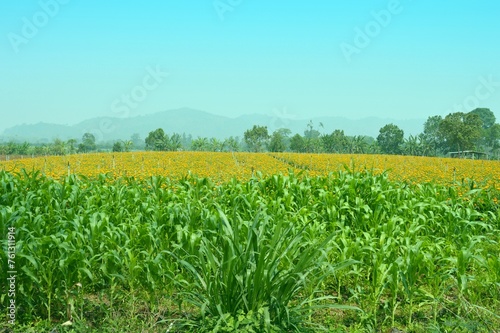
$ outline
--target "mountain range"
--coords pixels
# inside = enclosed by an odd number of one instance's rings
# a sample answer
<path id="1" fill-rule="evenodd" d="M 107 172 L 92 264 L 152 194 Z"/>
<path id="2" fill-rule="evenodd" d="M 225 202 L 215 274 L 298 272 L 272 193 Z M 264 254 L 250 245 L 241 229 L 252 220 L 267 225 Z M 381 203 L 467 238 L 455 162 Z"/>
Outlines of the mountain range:
<path id="1" fill-rule="evenodd" d="M 87 131 L 95 135 L 97 142 L 130 139 L 136 132 L 143 140 L 149 132 L 161 127 L 168 134 L 176 133 L 190 135 L 194 138 L 199 137 L 212 137 L 223 139 L 232 136 L 242 138 L 245 131 L 254 125 L 267 126 L 270 133 L 279 128 L 288 128 L 294 133 L 303 134 L 311 120 L 313 127 L 323 133 L 330 133 L 336 129 L 344 130 L 346 135 L 364 135 L 376 138 L 381 127 L 387 124 L 392 123 L 404 130 L 406 136 L 419 134 L 423 129 L 424 119 L 418 119 L 400 120 L 384 118 L 371 117 L 354 120 L 342 117 L 314 117 L 302 119 L 283 113 L 277 112 L 273 115 L 255 114 L 244 115 L 233 118 L 222 116 L 188 108 L 183 108 L 144 115 L 124 118 L 104 117 L 92 118 L 73 125 L 66 125 L 43 123 L 17 125 L 7 129 L 0 136 L 3 142 L 9 140 L 35 142 L 50 142 L 57 138 L 64 140 L 73 138 L 79 140 Z"/>

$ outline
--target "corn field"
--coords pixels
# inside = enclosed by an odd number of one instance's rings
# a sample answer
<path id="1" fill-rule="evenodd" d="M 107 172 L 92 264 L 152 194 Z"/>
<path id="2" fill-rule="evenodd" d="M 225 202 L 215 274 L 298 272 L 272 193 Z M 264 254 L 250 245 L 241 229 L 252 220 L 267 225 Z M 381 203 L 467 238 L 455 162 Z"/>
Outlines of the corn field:
<path id="1" fill-rule="evenodd" d="M 32 166 L 5 164 L 0 172 L 0 228 L 2 235 L 0 304 L 6 309 L 9 305 L 8 267 L 7 234 L 15 229 L 15 288 L 16 324 L 8 324 L 7 310 L 1 314 L 3 328 L 17 332 L 49 332 L 57 327 L 58 332 L 317 332 L 384 332 L 397 329 L 406 332 L 495 332 L 500 326 L 500 212 L 498 181 L 499 165 L 478 161 L 441 161 L 435 175 L 424 181 L 410 172 L 418 166 L 414 159 L 394 165 L 385 156 L 387 167 L 348 159 L 343 165 L 331 155 L 265 154 L 234 155 L 230 154 L 212 155 L 211 176 L 206 170 L 207 163 L 200 159 L 191 161 L 173 153 L 154 160 L 136 153 L 135 171 L 125 171 L 123 160 L 133 157 L 131 152 L 109 160 L 109 155 L 98 156 L 100 167 L 84 173 L 89 164 L 82 163 L 78 172 L 76 156 L 34 160 Z M 477 168 L 480 179 L 464 172 Z M 187 164 L 183 167 L 171 161 L 175 158 Z M 441 168 L 448 178 L 438 180 Z M 176 173 L 159 172 L 162 168 Z"/>

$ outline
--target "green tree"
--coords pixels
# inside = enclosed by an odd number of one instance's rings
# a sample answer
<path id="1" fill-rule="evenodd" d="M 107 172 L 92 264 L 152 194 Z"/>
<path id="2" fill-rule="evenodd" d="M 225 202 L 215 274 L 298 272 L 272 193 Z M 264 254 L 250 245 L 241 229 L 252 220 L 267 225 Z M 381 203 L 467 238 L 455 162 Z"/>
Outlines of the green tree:
<path id="1" fill-rule="evenodd" d="M 363 154 L 367 152 L 368 150 L 368 143 L 365 138 L 364 136 L 358 135 L 359 136 L 348 137 L 348 145 L 350 149 L 349 153 L 356 154 Z"/>
<path id="2" fill-rule="evenodd" d="M 496 120 L 496 118 L 493 112 L 488 108 L 476 108 L 470 112 L 470 114 L 474 114 L 479 116 L 482 122 L 482 127 L 483 129 L 487 129 L 494 125 Z"/>
<path id="3" fill-rule="evenodd" d="M 315 129 L 312 121 L 310 121 L 307 126 L 306 130 L 304 132 L 304 151 L 310 153 L 318 153 L 322 151 L 323 151 L 323 143 L 320 137 L 321 133 L 317 130 Z M 322 123 L 320 123 L 320 127 L 324 127 Z"/>
<path id="4" fill-rule="evenodd" d="M 135 133 L 131 135 L 131 140 L 133 144 L 132 148 L 133 147 L 137 148 L 135 149 L 139 149 L 143 148 L 144 144 L 144 141 L 140 139 L 140 134 L 136 133 Z"/>
<path id="5" fill-rule="evenodd" d="M 51 153 L 55 155 L 65 155 L 67 151 L 67 143 L 62 140 L 58 138 L 55 138 L 51 146 Z"/>
<path id="6" fill-rule="evenodd" d="M 170 138 L 169 140 L 167 135 L 166 137 L 168 142 L 166 144 L 166 150 L 172 151 L 176 151 L 181 150 L 182 146 L 182 137 L 180 134 L 176 133 L 174 133 Z"/>
<path id="7" fill-rule="evenodd" d="M 424 150 L 424 146 L 422 140 L 422 136 L 416 136 L 410 135 L 404 142 L 402 146 L 402 153 L 406 155 L 419 156 L 423 155 Z"/>
<path id="8" fill-rule="evenodd" d="M 474 149 L 476 144 L 481 137 L 482 127 L 482 122 L 479 115 L 472 113 L 466 113 L 458 112 L 456 113 L 451 113 L 446 116 L 440 124 L 439 130 L 445 141 L 445 144 L 448 151 L 454 150 L 461 151 L 470 149 Z"/>
<path id="9" fill-rule="evenodd" d="M 165 150 L 165 144 L 166 138 L 164 130 L 161 128 L 159 128 L 155 130 L 150 132 L 145 140 L 146 148 L 148 150 L 152 150 L 156 151 Z"/>
<path id="10" fill-rule="evenodd" d="M 96 142 L 95 137 L 93 134 L 86 132 L 88 133 L 84 133 L 82 137 L 82 142 L 79 146 L 79 151 L 82 152 L 88 152 L 96 150 Z"/>
<path id="11" fill-rule="evenodd" d="M 223 150 L 224 146 L 224 142 L 214 137 L 212 137 L 209 142 L 209 149 L 210 151 L 219 152 Z"/>
<path id="12" fill-rule="evenodd" d="M 121 141 L 117 141 L 113 144 L 112 151 L 115 152 L 122 152 L 124 149 Z"/>
<path id="13" fill-rule="evenodd" d="M 250 151 L 257 152 L 263 151 L 268 143 L 269 137 L 267 126 L 262 126 L 254 125 L 252 129 L 245 131 L 244 135 L 244 139 Z"/>
<path id="14" fill-rule="evenodd" d="M 321 138 L 323 143 L 324 150 L 328 153 L 343 153 L 347 151 L 347 143 L 348 139 L 343 130 L 337 129 L 330 134 L 323 135 Z"/>
<path id="15" fill-rule="evenodd" d="M 226 151 L 235 152 L 235 151 L 239 151 L 239 146 L 240 146 L 238 137 L 236 137 L 236 138 L 232 136 L 224 140 L 224 147 Z"/>
<path id="16" fill-rule="evenodd" d="M 17 145 L 17 151 L 16 153 L 20 155 L 28 155 L 29 147 L 30 149 L 30 144 L 28 142 L 24 142 L 21 144 Z"/>
<path id="17" fill-rule="evenodd" d="M 488 129 L 486 141 L 487 146 L 488 146 L 493 154 L 498 156 L 498 153 L 500 149 L 500 124 L 496 123 L 495 123 Z"/>
<path id="18" fill-rule="evenodd" d="M 282 128 L 273 132 L 273 133 L 270 140 L 269 146 L 269 150 L 272 152 L 283 152 L 287 150 L 288 146 L 289 136 L 291 133 L 290 129 Z"/>
<path id="19" fill-rule="evenodd" d="M 393 124 L 388 124 L 381 128 L 377 137 L 377 141 L 383 154 L 397 154 L 401 153 L 401 146 L 403 142 L 404 136 L 404 131 L 397 126 Z"/>
<path id="20" fill-rule="evenodd" d="M 495 136 L 491 129 L 495 124 L 496 118 L 494 114 L 490 109 L 486 108 L 476 108 L 469 113 L 474 114 L 479 116 L 482 122 L 481 136 L 478 143 L 485 148 L 487 147 L 491 149 L 492 148 L 491 139 L 492 135 Z M 493 132 L 495 131 L 493 128 Z"/>
<path id="21" fill-rule="evenodd" d="M 290 150 L 294 152 L 305 152 L 305 144 L 304 139 L 301 135 L 297 133 L 291 138 L 290 143 Z"/>
<path id="22" fill-rule="evenodd" d="M 199 137 L 191 141 L 191 150 L 196 151 L 208 151 L 209 149 L 209 142 L 208 138 L 204 137 Z"/>
<path id="23" fill-rule="evenodd" d="M 67 149 L 69 154 L 72 154 L 76 153 L 76 148 L 77 140 L 75 139 L 69 139 L 66 143 L 67 145 Z"/>
<path id="24" fill-rule="evenodd" d="M 428 148 L 428 154 L 435 156 L 439 155 L 441 153 L 444 146 L 444 139 L 440 130 L 440 125 L 443 119 L 441 116 L 437 115 L 438 116 L 432 116 L 428 118 L 424 124 L 424 128 L 422 140 Z"/>
<path id="25" fill-rule="evenodd" d="M 122 142 L 123 147 L 123 151 L 128 152 L 133 148 L 134 144 L 135 143 L 131 140 L 126 140 Z"/>

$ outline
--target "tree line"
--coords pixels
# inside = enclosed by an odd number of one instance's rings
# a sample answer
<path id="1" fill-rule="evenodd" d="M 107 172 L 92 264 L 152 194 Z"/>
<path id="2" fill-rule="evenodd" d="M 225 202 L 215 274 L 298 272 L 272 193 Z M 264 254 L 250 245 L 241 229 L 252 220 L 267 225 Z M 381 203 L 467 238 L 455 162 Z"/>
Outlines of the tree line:
<path id="1" fill-rule="evenodd" d="M 396 154 L 422 156 L 443 156 L 450 152 L 461 152 L 475 150 L 487 153 L 492 157 L 498 158 L 500 147 L 500 124 L 496 123 L 496 119 L 492 111 L 486 108 L 478 108 L 468 113 L 450 113 L 446 117 L 436 116 L 429 117 L 424 124 L 424 131 L 417 135 L 411 135 L 405 138 L 404 131 L 394 124 L 388 124 L 382 127 L 377 138 L 366 136 L 347 136 L 343 130 L 337 129 L 330 133 L 320 132 L 324 127 L 321 122 L 316 128 L 311 120 L 302 134 L 297 133 L 292 136 L 292 132 L 285 128 L 278 129 L 270 134 L 266 126 L 255 125 L 244 132 L 243 140 L 239 142 L 238 138 L 231 137 L 225 140 L 219 140 L 215 138 L 204 138 L 200 137 L 191 141 L 190 146 L 183 146 L 180 134 L 167 135 L 161 128 L 149 133 L 146 139 L 146 149 L 160 151 L 164 150 L 173 151 L 183 149 L 198 151 L 225 151 L 278 152 L 323 153 Z"/>
<path id="2" fill-rule="evenodd" d="M 292 134 L 291 130 L 284 128 L 278 129 L 271 133 L 266 126 L 254 125 L 243 133 L 243 138 L 231 137 L 222 140 L 215 138 L 200 137 L 194 138 L 190 135 L 174 133 L 169 135 L 161 128 L 151 131 L 145 139 L 141 140 L 138 134 L 134 134 L 129 140 L 118 140 L 111 143 L 97 145 L 94 135 L 85 132 L 80 142 L 73 138 L 67 141 L 55 139 L 53 143 L 39 146 L 22 143 L 9 142 L 0 146 L 0 155 L 60 155 L 98 151 L 112 151 L 117 152 L 134 150 L 175 151 L 181 150 L 222 152 L 227 151 L 323 153 L 380 154 L 396 154 L 422 156 L 444 156 L 451 152 L 461 152 L 473 150 L 486 153 L 492 158 L 498 159 L 500 150 L 500 127 L 492 111 L 486 108 L 478 108 L 467 113 L 458 112 L 449 114 L 445 117 L 431 116 L 425 121 L 422 134 L 405 136 L 404 131 L 394 124 L 388 124 L 380 128 L 377 138 L 367 136 L 347 136 L 342 129 L 337 129 L 330 133 L 324 133 L 324 126 L 320 122 L 316 127 L 311 120 L 302 133 Z"/>

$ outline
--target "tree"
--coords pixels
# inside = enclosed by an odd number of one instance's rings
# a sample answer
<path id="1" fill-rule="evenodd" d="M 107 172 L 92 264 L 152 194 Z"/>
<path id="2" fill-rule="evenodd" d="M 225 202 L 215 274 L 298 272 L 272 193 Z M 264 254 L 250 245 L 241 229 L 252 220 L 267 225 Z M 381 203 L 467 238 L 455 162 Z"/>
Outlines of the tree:
<path id="1" fill-rule="evenodd" d="M 348 137 L 350 142 L 350 147 L 351 151 L 350 152 L 354 154 L 363 154 L 367 152 L 368 150 L 368 144 L 364 136 L 358 135 L 359 136 Z"/>
<path id="2" fill-rule="evenodd" d="M 404 135 L 404 131 L 397 126 L 393 124 L 388 124 L 380 129 L 379 134 L 377 138 L 378 145 L 380 146 L 382 153 L 389 154 L 399 154 L 401 151 L 401 144 L 403 143 Z"/>
<path id="3" fill-rule="evenodd" d="M 418 156 L 423 155 L 423 144 L 421 140 L 422 136 L 416 136 L 410 135 L 404 142 L 402 146 L 402 152 L 406 155 Z"/>
<path id="4" fill-rule="evenodd" d="M 67 143 L 62 140 L 58 138 L 56 138 L 53 143 L 52 146 L 52 154 L 57 155 L 65 155 L 66 153 L 67 147 Z"/>
<path id="5" fill-rule="evenodd" d="M 347 148 L 347 136 L 345 135 L 343 130 L 336 129 L 330 134 L 323 135 L 321 138 L 323 143 L 324 150 L 328 153 L 342 153 L 346 152 Z"/>
<path id="6" fill-rule="evenodd" d="M 318 153 L 322 151 L 323 149 L 323 143 L 320 137 L 321 133 L 315 129 L 314 128 L 313 123 L 314 122 L 310 121 L 307 126 L 306 130 L 304 132 L 304 151 L 310 153 Z M 324 127 L 322 123 L 320 123 L 320 127 Z"/>
<path id="7" fill-rule="evenodd" d="M 6 155 L 11 155 L 17 153 L 17 144 L 15 142 L 11 141 L 10 140 L 7 144 L 5 152 Z"/>
<path id="8" fill-rule="evenodd" d="M 306 130 L 304 132 L 304 138 L 309 139 L 314 139 L 319 138 L 321 133 L 318 130 L 314 129 L 313 123 L 312 120 L 308 123 Z M 323 125 L 324 124 L 320 123 L 320 127 L 323 127 Z"/>
<path id="9" fill-rule="evenodd" d="M 492 154 L 497 154 L 500 148 L 500 124 L 496 123 L 495 122 L 488 130 L 488 134 L 486 142 L 487 146 L 491 149 Z"/>
<path id="10" fill-rule="evenodd" d="M 289 136 L 291 133 L 290 129 L 282 128 L 273 132 L 269 144 L 269 150 L 272 152 L 282 152 L 286 151 L 288 146 Z"/>
<path id="11" fill-rule="evenodd" d="M 209 143 L 208 138 L 204 137 L 203 138 L 199 137 L 198 138 L 191 141 L 191 150 L 196 151 L 208 151 L 209 149 Z"/>
<path id="12" fill-rule="evenodd" d="M 496 120 L 496 118 L 493 112 L 488 108 L 477 108 L 468 113 L 470 114 L 474 114 L 479 116 L 482 122 L 482 127 L 483 129 L 487 129 L 494 125 Z"/>
<path id="13" fill-rule="evenodd" d="M 134 133 L 131 137 L 131 140 L 133 144 L 132 146 L 138 149 L 142 148 L 144 144 L 144 143 L 143 139 L 142 141 L 139 134 L 138 133 Z"/>
<path id="14" fill-rule="evenodd" d="M 120 141 L 118 141 L 114 143 L 112 149 L 113 152 L 122 152 L 124 150 L 123 147 L 122 142 Z"/>
<path id="15" fill-rule="evenodd" d="M 126 140 L 122 142 L 123 147 L 123 151 L 128 152 L 131 150 L 134 145 L 133 141 L 131 140 Z"/>
<path id="16" fill-rule="evenodd" d="M 296 152 L 304 152 L 305 150 L 305 144 L 304 139 L 301 135 L 297 133 L 291 138 L 290 143 L 290 147 L 291 151 Z"/>
<path id="17" fill-rule="evenodd" d="M 28 142 L 24 142 L 21 144 L 17 145 L 17 154 L 22 155 L 27 155 L 30 147 L 30 144 Z"/>
<path id="18" fill-rule="evenodd" d="M 460 152 L 464 150 L 473 149 L 481 136 L 482 126 L 482 122 L 479 115 L 472 113 L 466 113 L 458 112 L 456 113 L 451 113 L 446 116 L 440 124 L 439 131 L 443 137 L 448 150 L 456 150 Z"/>
<path id="19" fill-rule="evenodd" d="M 172 151 L 176 151 L 181 150 L 182 146 L 181 140 L 182 138 L 180 134 L 176 133 L 174 133 L 170 138 L 166 146 L 166 150 Z M 166 136 L 167 138 L 169 137 L 167 136 Z"/>
<path id="20" fill-rule="evenodd" d="M 257 152 L 263 151 L 269 139 L 269 136 L 267 126 L 260 126 L 254 125 L 252 129 L 245 131 L 244 135 L 244 139 L 250 151 Z"/>
<path id="21" fill-rule="evenodd" d="M 88 152 L 96 150 L 95 136 L 93 134 L 86 132 L 88 133 L 84 133 L 82 137 L 82 142 L 79 146 L 79 150 L 82 152 Z"/>
<path id="22" fill-rule="evenodd" d="M 379 146 L 377 141 L 376 140 L 372 140 L 374 141 L 368 144 L 368 146 L 367 151 L 368 149 L 368 153 L 373 154 L 381 154 L 381 151 L 380 146 Z"/>
<path id="23" fill-rule="evenodd" d="M 224 146 L 224 142 L 214 137 L 212 137 L 209 142 L 209 149 L 210 151 L 219 152 L 223 150 Z"/>
<path id="24" fill-rule="evenodd" d="M 67 149 L 69 154 L 74 154 L 76 152 L 76 148 L 77 140 L 75 139 L 69 139 L 67 142 Z"/>
<path id="25" fill-rule="evenodd" d="M 490 148 L 492 147 L 491 142 L 491 136 L 495 133 L 491 133 L 491 129 L 495 124 L 496 118 L 494 114 L 490 109 L 486 108 L 476 108 L 469 113 L 474 114 L 480 117 L 482 124 L 481 136 L 478 142 L 481 146 L 485 146 Z"/>
<path id="26" fill-rule="evenodd" d="M 232 136 L 225 140 L 224 139 L 224 144 L 225 150 L 232 152 L 237 151 L 239 151 L 239 141 L 238 137 L 236 138 L 235 138 Z"/>
<path id="27" fill-rule="evenodd" d="M 437 156 L 442 150 L 444 146 L 444 139 L 439 129 L 443 118 L 438 115 L 434 116 L 428 118 L 424 124 L 424 128 L 422 140 L 428 146 L 430 155 Z"/>
<path id="28" fill-rule="evenodd" d="M 155 130 L 150 132 L 145 140 L 146 148 L 147 149 L 156 151 L 163 150 L 163 149 L 165 145 L 165 134 L 163 128 L 159 128 Z"/>

